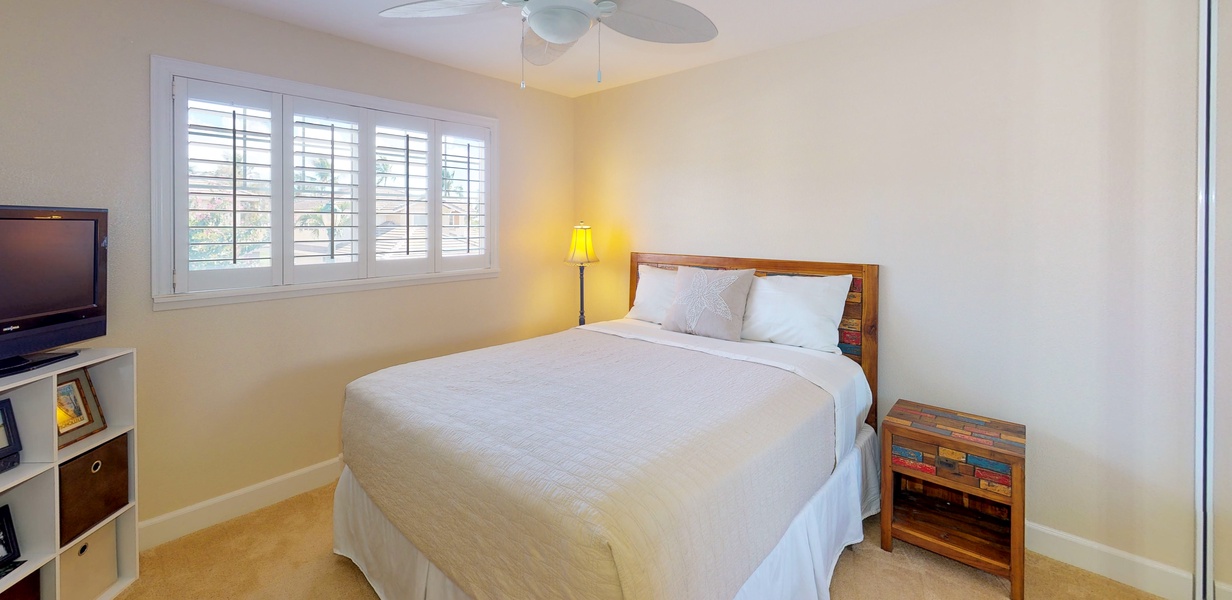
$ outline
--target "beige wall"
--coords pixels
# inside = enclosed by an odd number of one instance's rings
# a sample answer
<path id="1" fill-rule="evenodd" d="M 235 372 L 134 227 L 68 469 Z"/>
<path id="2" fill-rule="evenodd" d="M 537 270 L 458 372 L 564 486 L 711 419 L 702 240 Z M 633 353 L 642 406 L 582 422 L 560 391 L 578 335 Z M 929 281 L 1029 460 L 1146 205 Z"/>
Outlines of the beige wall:
<path id="1" fill-rule="evenodd" d="M 340 452 L 339 421 L 344 384 L 369 371 L 408 360 L 522 338 L 567 328 L 576 313 L 576 274 L 562 263 L 573 215 L 573 122 L 571 101 L 337 38 L 196 1 L 134 0 L 43 2 L 0 0 L 0 203 L 107 207 L 111 210 L 110 335 L 89 344 L 138 347 L 141 519 L 147 519 L 335 457 Z M 500 122 L 500 274 L 499 278 L 154 313 L 150 297 L 149 55 L 155 54 L 499 118 Z"/>
<path id="2" fill-rule="evenodd" d="M 881 413 L 901 396 L 1025 423 L 1029 432 L 1027 518 L 1033 522 L 1186 570 L 1192 566 L 1195 177 L 1196 7 L 1193 3 L 1113 0 L 964 0 L 900 19 L 581 98 L 576 105 L 578 216 L 595 226 L 599 256 L 618 257 L 632 250 L 880 263 L 881 267 Z M 595 318 L 618 317 L 626 310 L 627 267 L 610 261 L 589 276 Z"/>

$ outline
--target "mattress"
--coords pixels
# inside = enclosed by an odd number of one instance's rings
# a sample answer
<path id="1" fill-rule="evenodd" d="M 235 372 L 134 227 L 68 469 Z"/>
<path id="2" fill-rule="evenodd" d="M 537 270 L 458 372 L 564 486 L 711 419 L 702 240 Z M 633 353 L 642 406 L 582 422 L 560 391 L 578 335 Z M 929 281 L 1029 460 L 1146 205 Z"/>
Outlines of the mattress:
<path id="1" fill-rule="evenodd" d="M 757 569 L 852 446 L 853 430 L 867 404 L 846 394 L 864 379 L 859 367 L 845 358 L 767 344 L 725 342 L 615 322 L 487 349 L 398 366 L 364 377 L 349 385 L 343 419 L 344 461 L 370 501 L 400 534 L 474 598 L 731 598 Z"/>
<path id="2" fill-rule="evenodd" d="M 830 600 L 829 587 L 835 566 L 843 549 L 863 540 L 861 520 L 878 513 L 880 505 L 880 462 L 878 436 L 870 426 L 862 425 L 852 451 L 841 460 L 829 479 L 794 519 L 778 543 L 741 587 L 736 600 Z M 351 559 L 360 569 L 382 600 L 472 600 L 469 596 L 400 533 L 371 500 L 348 468 L 344 469 L 335 492 L 334 533 L 334 552 Z"/>

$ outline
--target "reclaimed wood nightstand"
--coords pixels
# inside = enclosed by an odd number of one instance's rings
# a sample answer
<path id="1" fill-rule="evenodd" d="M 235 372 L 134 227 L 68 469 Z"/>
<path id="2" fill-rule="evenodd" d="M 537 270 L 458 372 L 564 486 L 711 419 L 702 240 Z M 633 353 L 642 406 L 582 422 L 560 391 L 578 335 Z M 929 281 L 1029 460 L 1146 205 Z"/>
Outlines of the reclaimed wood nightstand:
<path id="1" fill-rule="evenodd" d="M 896 538 L 1010 580 L 1012 600 L 1024 599 L 1025 466 L 1026 430 L 1024 426 L 899 399 L 883 421 L 881 543 L 883 550 L 891 551 Z"/>

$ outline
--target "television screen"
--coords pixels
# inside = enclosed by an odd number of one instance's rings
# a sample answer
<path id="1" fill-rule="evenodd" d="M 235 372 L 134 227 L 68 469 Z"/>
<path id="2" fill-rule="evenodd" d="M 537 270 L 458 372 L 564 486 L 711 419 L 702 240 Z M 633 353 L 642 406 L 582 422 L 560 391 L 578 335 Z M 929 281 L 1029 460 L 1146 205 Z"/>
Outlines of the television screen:
<path id="1" fill-rule="evenodd" d="M 0 219 L 0 282 L 4 282 L 4 291 L 0 293 L 0 321 L 21 317 L 32 318 L 60 312 L 89 308 L 96 304 L 95 289 L 95 221 L 38 219 L 22 220 Z"/>
<path id="2" fill-rule="evenodd" d="M 44 351 L 106 334 L 107 261 L 107 211 L 103 209 L 18 206 L 0 206 L 0 377 L 73 356 L 72 350 L 50 353 Z"/>

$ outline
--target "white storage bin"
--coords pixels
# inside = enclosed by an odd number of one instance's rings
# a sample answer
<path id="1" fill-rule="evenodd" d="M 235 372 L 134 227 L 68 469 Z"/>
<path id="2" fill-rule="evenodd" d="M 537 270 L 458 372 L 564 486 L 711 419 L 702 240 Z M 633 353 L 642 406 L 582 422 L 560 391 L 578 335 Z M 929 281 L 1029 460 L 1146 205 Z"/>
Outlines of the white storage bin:
<path id="1" fill-rule="evenodd" d="M 117 545 L 116 540 L 116 524 L 113 520 L 74 545 L 64 549 L 60 556 L 61 582 L 61 600 L 93 600 L 114 584 L 118 579 Z"/>

